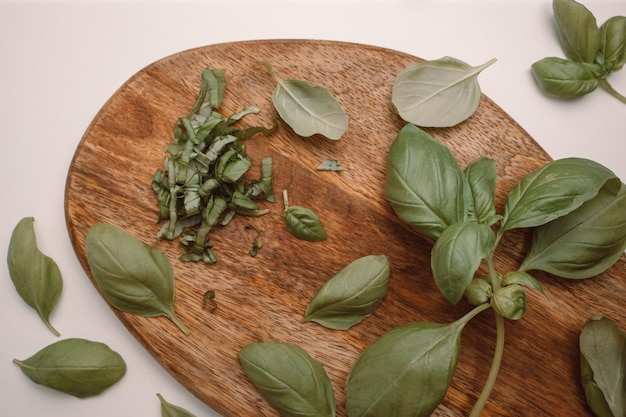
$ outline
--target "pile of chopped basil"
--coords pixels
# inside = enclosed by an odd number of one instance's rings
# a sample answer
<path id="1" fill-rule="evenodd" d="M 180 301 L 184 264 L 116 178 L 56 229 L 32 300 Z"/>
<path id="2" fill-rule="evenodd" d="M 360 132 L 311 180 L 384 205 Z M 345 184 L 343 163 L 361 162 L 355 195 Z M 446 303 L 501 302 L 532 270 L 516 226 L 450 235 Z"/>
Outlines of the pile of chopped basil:
<path id="1" fill-rule="evenodd" d="M 224 69 L 204 69 L 198 98 L 188 115 L 177 120 L 174 127 L 174 140 L 166 145 L 166 156 L 163 169 L 157 169 L 151 186 L 157 196 L 160 210 L 160 220 L 165 221 L 157 237 L 172 240 L 179 238 L 188 250 L 180 258 L 184 261 L 201 261 L 211 264 L 217 261 L 208 235 L 213 227 L 228 224 L 235 215 L 257 216 L 265 214 L 270 210 L 260 208 L 255 200 L 275 201 L 272 186 L 272 158 L 262 159 L 262 177 L 257 180 L 245 181 L 244 176 L 252 166 L 252 160 L 246 153 L 245 140 L 256 134 L 270 134 L 276 126 L 269 128 L 258 126 L 237 130 L 232 125 L 247 115 L 260 112 L 258 108 L 250 106 L 226 118 L 216 111 L 221 105 L 226 83 Z"/>

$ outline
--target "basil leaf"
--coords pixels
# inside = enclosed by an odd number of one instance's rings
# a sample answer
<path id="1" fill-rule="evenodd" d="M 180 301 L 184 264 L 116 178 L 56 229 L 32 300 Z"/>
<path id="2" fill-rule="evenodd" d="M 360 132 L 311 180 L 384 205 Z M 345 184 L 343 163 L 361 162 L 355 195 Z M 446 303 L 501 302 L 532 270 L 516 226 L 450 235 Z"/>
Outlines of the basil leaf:
<path id="1" fill-rule="evenodd" d="M 601 37 L 601 45 L 599 53 L 601 60 L 601 64 L 607 73 L 620 70 L 626 63 L 626 17 L 622 16 L 615 16 L 610 18 L 600 27 Z"/>
<path id="2" fill-rule="evenodd" d="M 601 40 L 600 32 L 595 18 L 591 12 L 583 5 L 573 0 L 553 0 L 553 9 L 558 39 L 565 54 L 570 59 L 578 62 L 593 63 L 600 48 Z"/>
<path id="3" fill-rule="evenodd" d="M 597 89 L 601 75 L 600 67 L 596 64 L 582 63 L 555 57 L 549 57 L 534 63 L 531 67 L 534 78 L 541 90 L 550 95 L 565 98 L 573 98 L 582 96 L 591 93 Z"/>
<path id="4" fill-rule="evenodd" d="M 467 180 L 458 162 L 446 146 L 421 129 L 412 124 L 406 124 L 392 143 L 387 159 L 385 190 L 386 198 L 399 218 L 423 234 L 435 239 L 450 225 L 466 220 L 467 214 L 466 200 L 468 192 Z"/>
<path id="5" fill-rule="evenodd" d="M 174 310 L 174 274 L 169 260 L 160 249 L 151 247 L 138 240 L 121 229 L 109 224 L 98 223 L 92 226 L 87 234 L 86 243 L 87 260 L 93 276 L 102 295 L 112 306 L 122 311 L 144 317 L 166 316 L 180 328 L 186 335 L 189 331 L 180 320 Z"/>
<path id="6" fill-rule="evenodd" d="M 289 79 L 285 80 L 278 77 L 267 59 L 263 59 L 268 71 L 277 84 L 272 96 L 273 104 L 282 119 L 300 136 L 307 137 L 317 134 L 323 135 L 329 139 L 336 140 L 340 139 L 347 130 L 349 121 L 338 100 L 327 90 L 320 86 L 312 86 L 307 81 Z"/>
<path id="7" fill-rule="evenodd" d="M 424 127 L 446 127 L 453 126 L 469 118 L 476 110 L 480 102 L 481 92 L 477 78 L 480 72 L 493 63 L 495 58 L 480 66 L 473 67 L 462 61 L 451 57 L 444 57 L 436 60 L 416 62 L 408 64 L 396 77 L 392 91 L 392 102 L 397 112 L 403 120 Z"/>
<path id="8" fill-rule="evenodd" d="M 488 225 L 468 221 L 454 224 L 444 230 L 434 245 L 431 255 L 431 266 L 435 282 L 440 291 L 449 302 L 456 304 L 463 296 L 482 260 L 492 251 L 495 240 L 495 236 L 491 229 Z"/>
<path id="9" fill-rule="evenodd" d="M 308 208 L 300 206 L 290 206 L 285 209 L 283 213 L 284 220 L 288 231 L 294 236 L 300 239 L 312 242 L 317 242 L 327 240 L 327 234 L 321 221 L 315 212 Z"/>
<path id="10" fill-rule="evenodd" d="M 579 339 L 579 343 L 581 355 L 581 379 L 587 400 L 594 413 L 599 416 L 626 416 L 626 336 L 617 324 L 603 315 L 596 315 L 588 319 L 581 332 Z M 606 413 L 606 408 L 610 409 L 613 414 Z"/>
<path id="11" fill-rule="evenodd" d="M 161 406 L 161 417 L 195 417 L 195 415 L 184 409 L 178 406 L 172 404 L 166 401 L 161 394 L 157 394 L 158 399 L 159 398 Z"/>
<path id="12" fill-rule="evenodd" d="M 33 217 L 25 217 L 17 224 L 12 233 L 8 249 L 7 261 L 9 274 L 17 292 L 24 301 L 31 307 L 36 310 L 43 323 L 58 337 L 60 333 L 50 324 L 49 316 L 57 305 L 63 286 L 62 275 L 55 261 L 41 252 L 37 246 Z"/>
<path id="13" fill-rule="evenodd" d="M 335 404 L 331 382 L 322 365 L 301 348 L 292 344 L 267 341 L 269 342 L 251 343 L 239 351 L 239 359 L 245 374 L 269 403 L 284 417 L 307 417 L 311 416 L 328 417 L 335 417 Z"/>
<path id="14" fill-rule="evenodd" d="M 624 184 L 617 195 L 603 188 L 598 195 L 570 213 L 537 228 L 534 232 L 531 246 L 519 270 L 542 270 L 557 276 L 572 279 L 585 279 L 600 274 L 609 268 L 619 259 L 626 248 L 626 190 Z"/>
<path id="15" fill-rule="evenodd" d="M 35 383 L 60 391 L 79 398 L 85 398 L 98 395 L 121 379 L 126 371 L 126 366 L 124 361 L 118 353 L 112 350 L 105 344 L 77 338 L 72 338 L 56 342 L 42 349 L 29 358 L 22 360 L 13 359 L 13 362 L 19 366 L 25 375 Z"/>
<path id="16" fill-rule="evenodd" d="M 490 303 L 496 313 L 510 320 L 517 320 L 521 318 L 528 308 L 525 291 L 519 284 L 513 284 L 504 286 L 495 291 L 490 301 Z"/>
<path id="17" fill-rule="evenodd" d="M 206 117 L 213 112 L 211 110 L 219 108 L 222 102 L 224 94 L 226 82 L 225 77 L 225 70 L 221 69 L 212 69 L 206 68 L 202 71 L 201 76 L 202 81 L 198 96 L 190 111 L 190 118 L 197 114 Z"/>
<path id="18" fill-rule="evenodd" d="M 372 343 L 355 362 L 348 376 L 346 386 L 346 406 L 349 417 L 376 417 L 380 416 L 399 417 L 428 417 L 443 400 L 455 371 L 460 349 L 461 332 L 464 326 L 464 322 L 458 321 L 450 324 L 443 324 L 416 322 L 403 325 L 390 330 Z"/>
<path id="19" fill-rule="evenodd" d="M 465 170 L 471 198 L 470 199 L 469 216 L 474 218 L 480 223 L 485 223 L 491 226 L 497 219 L 494 200 L 497 174 L 495 160 L 483 157 L 468 166 Z"/>
<path id="20" fill-rule="evenodd" d="M 307 307 L 303 322 L 313 321 L 327 328 L 345 330 L 360 322 L 363 318 L 371 314 L 375 309 L 387 292 L 390 272 L 390 265 L 386 255 L 368 255 L 354 261 L 344 268 L 329 280 L 317 293 Z"/>
<path id="21" fill-rule="evenodd" d="M 543 289 L 541 285 L 533 276 L 526 272 L 522 271 L 510 271 L 505 274 L 502 278 L 502 286 L 506 286 L 514 284 L 523 285 L 534 289 L 538 291 L 543 294 L 544 293 Z"/>
<path id="22" fill-rule="evenodd" d="M 600 164 L 590 160 L 579 158 L 566 158 L 550 162 L 522 177 L 509 193 L 506 201 L 501 229 L 503 231 L 515 228 L 539 226 L 570 212 L 597 195 L 600 189 L 606 185 L 611 192 L 617 192 L 621 186 L 621 182 L 613 172 Z"/>

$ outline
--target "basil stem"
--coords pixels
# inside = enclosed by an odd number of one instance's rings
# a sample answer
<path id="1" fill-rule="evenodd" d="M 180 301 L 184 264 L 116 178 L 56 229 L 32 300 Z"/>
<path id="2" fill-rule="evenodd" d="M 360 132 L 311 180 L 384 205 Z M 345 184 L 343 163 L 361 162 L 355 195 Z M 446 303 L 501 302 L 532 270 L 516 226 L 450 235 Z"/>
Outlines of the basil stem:
<path id="1" fill-rule="evenodd" d="M 43 322 L 57 337 L 61 334 L 50 324 L 49 316 L 56 306 L 61 295 L 63 284 L 62 275 L 55 261 L 38 250 L 34 228 L 34 217 L 25 217 L 17 224 L 12 233 L 8 249 L 7 260 L 9 274 L 17 292 L 24 301 L 36 311 Z"/>

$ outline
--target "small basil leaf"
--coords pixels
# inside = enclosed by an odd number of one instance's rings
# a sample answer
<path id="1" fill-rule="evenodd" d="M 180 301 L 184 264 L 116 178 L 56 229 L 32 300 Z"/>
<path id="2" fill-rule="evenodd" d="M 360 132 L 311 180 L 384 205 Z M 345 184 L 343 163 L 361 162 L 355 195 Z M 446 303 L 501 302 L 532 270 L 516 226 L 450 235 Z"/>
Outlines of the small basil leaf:
<path id="1" fill-rule="evenodd" d="M 429 417 L 444 398 L 456 368 L 460 349 L 461 332 L 464 326 L 463 322 L 458 321 L 451 324 L 441 324 L 421 322 L 410 323 L 392 329 L 373 342 L 355 362 L 348 376 L 346 386 L 346 406 L 349 417 L 375 417 L 382 416 L 405 417 Z"/>
<path id="2" fill-rule="evenodd" d="M 108 224 L 99 223 L 91 226 L 86 239 L 86 250 L 88 263 L 95 281 L 103 297 L 114 307 L 122 311 L 145 317 L 167 316 L 187 335 L 189 331 L 174 312 L 174 274 L 169 260 L 160 249 L 150 247 L 119 228 Z"/>
<path id="3" fill-rule="evenodd" d="M 327 240 L 327 234 L 321 221 L 315 212 L 308 208 L 300 206 L 289 206 L 284 210 L 283 215 L 287 230 L 294 236 L 300 239 L 312 242 L 317 242 Z"/>
<path id="4" fill-rule="evenodd" d="M 77 338 L 72 338 L 56 342 L 42 349 L 29 358 L 22 360 L 14 359 L 14 363 L 18 365 L 26 376 L 36 383 L 68 394 L 80 398 L 85 398 L 98 395 L 121 379 L 126 371 L 126 366 L 124 361 L 118 353 L 112 350 L 105 344 Z"/>
<path id="5" fill-rule="evenodd" d="M 468 211 L 466 201 L 468 192 L 467 180 L 457 160 L 446 146 L 421 129 L 412 124 L 406 124 L 392 143 L 387 159 L 385 190 L 386 198 L 399 218 L 423 234 L 436 240 L 449 225 L 466 220 Z"/>
<path id="6" fill-rule="evenodd" d="M 493 248 L 495 237 L 492 230 L 489 226 L 470 221 L 455 224 L 445 229 L 434 245 L 431 255 L 431 266 L 436 285 L 448 301 L 455 304 L 462 298 L 466 289 L 470 283 L 483 258 L 487 256 Z"/>
<path id="7" fill-rule="evenodd" d="M 317 134 L 323 135 L 329 139 L 336 140 L 340 139 L 347 130 L 349 121 L 339 102 L 329 91 L 319 86 L 312 86 L 308 82 L 300 80 L 284 80 L 278 77 L 266 58 L 264 61 L 268 71 L 278 84 L 272 95 L 273 104 L 282 119 L 300 136 L 307 137 Z"/>
<path id="8" fill-rule="evenodd" d="M 543 294 L 544 292 L 542 287 L 540 283 L 531 275 L 525 272 L 521 271 L 510 271 L 505 274 L 502 279 L 502 285 L 505 286 L 516 284 L 526 286 L 534 289 L 538 291 Z"/>
<path id="9" fill-rule="evenodd" d="M 383 298 L 387 292 L 390 272 L 390 265 L 386 255 L 368 255 L 354 261 L 344 268 L 329 280 L 317 293 L 307 307 L 303 322 L 313 321 L 327 328 L 345 330 L 358 323 L 365 317 L 371 314 Z"/>
<path id="10" fill-rule="evenodd" d="M 590 160 L 579 158 L 565 158 L 550 162 L 522 177 L 509 193 L 506 201 L 502 223 L 502 231 L 517 228 L 540 226 L 570 212 L 597 195 L 602 186 L 607 186 L 609 191 L 616 193 L 621 188 L 621 183 L 614 173 L 600 164 Z"/>
<path id="11" fill-rule="evenodd" d="M 601 35 L 601 47 L 599 53 L 600 62 L 606 72 L 619 71 L 626 63 L 626 16 L 615 16 L 610 18 L 600 27 Z"/>
<path id="12" fill-rule="evenodd" d="M 178 406 L 172 404 L 166 401 L 161 394 L 157 394 L 161 405 L 161 417 L 194 417 L 196 416 L 185 409 Z"/>
<path id="13" fill-rule="evenodd" d="M 553 0 L 553 10 L 558 38 L 565 55 L 570 59 L 578 62 L 593 63 L 600 48 L 601 39 L 600 32 L 595 18 L 591 12 L 583 5 L 573 0 Z"/>
<path id="14" fill-rule="evenodd" d="M 495 162 L 493 159 L 485 158 L 480 158 L 465 169 L 465 174 L 467 178 L 471 196 L 470 201 L 469 215 L 474 218 L 480 223 L 485 223 L 491 225 L 493 221 L 497 220 L 494 200 L 497 174 Z"/>
<path id="15" fill-rule="evenodd" d="M 601 315 L 596 315 L 588 319 L 581 332 L 579 339 L 579 343 L 581 355 L 581 379 L 587 400 L 594 413 L 599 416 L 626 416 L 626 375 L 624 371 L 626 367 L 626 336 L 619 326 L 608 318 Z M 606 406 L 611 410 L 612 414 L 606 414 Z"/>
<path id="16" fill-rule="evenodd" d="M 8 249 L 7 262 L 10 277 L 20 297 L 31 307 L 36 310 L 40 318 L 55 335 L 59 337 L 59 332 L 50 324 L 49 317 L 56 306 L 62 290 L 63 284 L 62 275 L 55 261 L 38 250 L 33 223 L 35 218 L 25 217 L 17 224 L 12 233 Z"/>
<path id="17" fill-rule="evenodd" d="M 598 195 L 570 213 L 535 229 L 530 249 L 521 265 L 519 270 L 542 270 L 557 276 L 572 279 L 585 279 L 600 274 L 612 266 L 621 256 L 626 248 L 626 190 L 623 186 L 617 195 L 603 188 Z"/>
<path id="18" fill-rule="evenodd" d="M 599 65 L 572 61 L 556 57 L 549 57 L 534 63 L 531 67 L 534 78 L 541 90 L 549 95 L 564 98 L 576 98 L 591 93 L 597 89 L 601 75 L 601 69 Z"/>
<path id="19" fill-rule="evenodd" d="M 473 67 L 462 61 L 451 57 L 444 57 L 436 60 L 416 62 L 408 64 L 396 77 L 392 91 L 392 102 L 397 112 L 406 121 L 422 127 L 446 127 L 453 126 L 467 119 L 476 111 L 481 99 L 481 91 L 477 79 L 480 72 L 493 63 L 495 58 L 477 67 Z"/>
<path id="20" fill-rule="evenodd" d="M 312 416 L 327 417 L 335 417 L 335 404 L 331 382 L 322 365 L 301 348 L 292 344 L 267 341 L 269 342 L 251 343 L 239 351 L 239 359 L 244 373 L 269 403 L 284 417 L 308 417 Z"/>
<path id="21" fill-rule="evenodd" d="M 500 288 L 494 292 L 493 296 L 490 301 L 491 305 L 496 313 L 510 320 L 517 320 L 521 318 L 528 308 L 525 291 L 519 284 L 512 284 Z"/>

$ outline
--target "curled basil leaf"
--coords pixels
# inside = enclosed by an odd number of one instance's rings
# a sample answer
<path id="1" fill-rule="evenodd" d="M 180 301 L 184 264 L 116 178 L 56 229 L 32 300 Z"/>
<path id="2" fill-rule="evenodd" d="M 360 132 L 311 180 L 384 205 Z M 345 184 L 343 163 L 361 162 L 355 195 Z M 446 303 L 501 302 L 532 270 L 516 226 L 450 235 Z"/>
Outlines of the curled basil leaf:
<path id="1" fill-rule="evenodd" d="M 492 251 L 495 240 L 495 236 L 492 230 L 488 225 L 468 221 L 454 224 L 444 230 L 434 246 L 431 255 L 431 266 L 435 282 L 440 291 L 449 302 L 456 304 L 463 296 L 482 260 Z"/>
<path id="2" fill-rule="evenodd" d="M 259 343 L 250 343 L 240 350 L 239 357 L 244 373 L 257 388 L 266 400 L 284 417 L 335 417 L 335 404 L 331 382 L 322 365 L 301 348 L 293 344 L 267 341 Z"/>
<path id="3" fill-rule="evenodd" d="M 521 271 L 511 271 L 506 273 L 502 278 L 502 285 L 505 286 L 515 284 L 522 285 L 527 287 L 532 288 L 543 294 L 544 293 L 543 289 L 541 285 L 533 276 L 526 272 Z"/>
<path id="4" fill-rule="evenodd" d="M 446 146 L 421 129 L 412 124 L 406 124 L 392 143 L 387 159 L 385 190 L 385 196 L 398 217 L 421 233 L 435 239 L 450 225 L 466 220 L 468 215 L 467 198 L 467 180 L 457 160 Z"/>
<path id="5" fill-rule="evenodd" d="M 600 48 L 601 40 L 600 32 L 594 15 L 583 5 L 573 0 L 553 0 L 553 10 L 558 38 L 562 48 L 566 56 L 573 61 L 591 63 L 593 63 Z"/>
<path id="6" fill-rule="evenodd" d="M 98 395 L 121 379 L 126 371 L 126 365 L 121 356 L 103 343 L 77 338 L 72 338 L 56 342 L 42 349 L 32 356 L 23 360 L 14 359 L 14 363 L 18 365 L 26 376 L 36 383 L 68 394 L 80 398 L 85 398 Z"/>
<path id="7" fill-rule="evenodd" d="M 174 297 L 175 289 L 174 274 L 169 260 L 160 249 L 150 247 L 119 228 L 108 224 L 99 223 L 91 226 L 86 239 L 86 250 L 88 263 L 95 281 L 103 297 L 114 307 L 122 311 L 145 317 L 165 316 L 177 325 L 186 335 L 189 331 L 174 312 Z"/>
<path id="8" fill-rule="evenodd" d="M 534 270 L 542 270 L 557 276 L 572 279 L 585 279 L 600 274 L 612 266 L 620 257 L 626 249 L 626 188 L 622 183 L 622 189 L 616 194 L 603 188 L 598 195 L 570 213 L 535 229 L 530 249 L 520 267 L 521 271 Z"/>
<path id="9" fill-rule="evenodd" d="M 360 322 L 365 317 L 371 314 L 383 298 L 387 292 L 390 272 L 390 265 L 386 255 L 368 255 L 354 261 L 344 268 L 328 281 L 317 293 L 307 307 L 303 322 L 313 321 L 327 328 L 345 330 Z"/>
<path id="10" fill-rule="evenodd" d="M 183 408 L 170 403 L 165 400 L 161 394 L 157 394 L 161 405 L 161 417 L 195 417 L 195 415 Z"/>
<path id="11" fill-rule="evenodd" d="M 599 65 L 590 63 L 582 63 L 556 57 L 549 57 L 536 62 L 531 67 L 534 78 L 541 90 L 545 92 L 546 94 L 564 98 L 573 98 L 582 96 L 590 93 L 596 90 L 599 85 L 600 73 L 601 69 Z"/>
<path id="12" fill-rule="evenodd" d="M 613 16 L 606 21 L 600 28 L 601 34 L 601 46 L 596 62 L 601 64 L 605 72 L 609 73 L 615 71 L 621 70 L 626 63 L 626 16 Z"/>
<path id="13" fill-rule="evenodd" d="M 495 291 L 491 300 L 491 305 L 496 313 L 510 320 L 517 320 L 521 318 L 528 308 L 525 291 L 519 284 L 512 284 L 500 288 L 496 291 Z"/>
<path id="14" fill-rule="evenodd" d="M 449 324 L 442 324 L 422 322 L 409 323 L 390 330 L 372 343 L 355 362 L 348 376 L 346 384 L 346 406 L 349 417 L 372 417 L 383 416 L 406 417 L 429 417 L 444 398 L 455 371 L 460 349 L 461 332 L 464 326 L 463 320 Z"/>
<path id="15" fill-rule="evenodd" d="M 521 178 L 509 193 L 505 204 L 504 215 L 501 225 L 502 231 L 518 228 L 539 226 L 555 219 L 570 212 L 597 195 L 600 189 L 605 186 L 612 192 L 616 193 L 621 188 L 621 183 L 614 173 L 600 164 L 590 160 L 579 158 L 566 158 L 550 162 Z"/>
<path id="16" fill-rule="evenodd" d="M 336 140 L 340 139 L 347 130 L 349 121 L 338 100 L 327 90 L 320 86 L 313 86 L 302 80 L 284 80 L 277 76 L 268 60 L 263 59 L 268 71 L 277 84 L 272 96 L 273 104 L 282 119 L 300 136 L 307 137 L 317 134 L 321 134 L 329 139 Z"/>
<path id="17" fill-rule="evenodd" d="M 12 233 L 8 249 L 7 261 L 9 274 L 18 294 L 29 306 L 36 310 L 39 316 L 46 326 L 58 337 L 59 333 L 50 323 L 49 316 L 56 306 L 62 290 L 63 284 L 62 275 L 55 261 L 41 252 L 38 248 L 33 224 L 35 219 L 31 217 L 25 217 L 17 224 Z"/>
<path id="18" fill-rule="evenodd" d="M 480 223 L 484 223 L 491 225 L 496 222 L 499 218 L 496 214 L 494 199 L 497 175 L 496 165 L 493 159 L 483 157 L 468 166 L 464 171 L 467 178 L 470 192 L 470 199 L 469 216 Z"/>
<path id="19" fill-rule="evenodd" d="M 620 327 L 610 319 L 601 315 L 594 315 L 587 320 L 581 332 L 579 339 L 581 358 L 581 381 L 584 389 L 587 402 L 594 413 L 599 417 L 616 417 L 626 415 L 626 360 L 626 337 Z"/>

